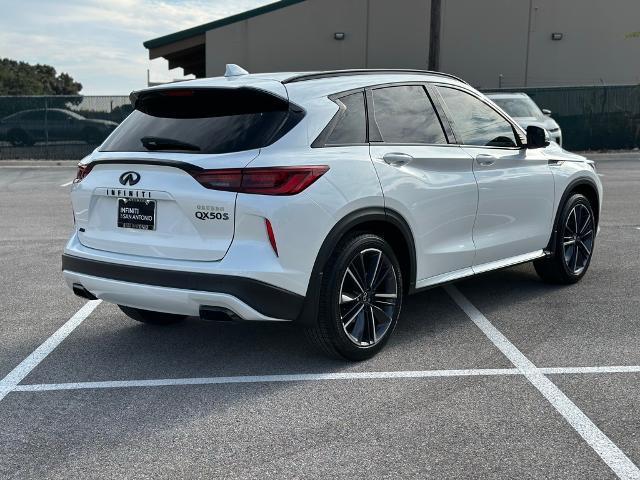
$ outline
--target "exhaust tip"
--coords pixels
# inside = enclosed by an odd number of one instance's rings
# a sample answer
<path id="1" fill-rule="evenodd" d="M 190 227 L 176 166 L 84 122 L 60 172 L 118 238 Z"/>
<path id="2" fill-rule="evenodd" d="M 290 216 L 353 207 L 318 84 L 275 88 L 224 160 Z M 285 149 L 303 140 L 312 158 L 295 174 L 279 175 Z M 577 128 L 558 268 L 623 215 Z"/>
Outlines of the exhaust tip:
<path id="1" fill-rule="evenodd" d="M 222 307 L 206 306 L 200 306 L 199 313 L 200 319 L 208 321 L 226 321 L 224 322 L 242 320 L 239 316 L 230 310 Z"/>
<path id="2" fill-rule="evenodd" d="M 74 283 L 72 287 L 74 294 L 80 297 L 90 300 L 97 300 L 97 297 L 87 290 L 85 287 L 78 283 Z"/>

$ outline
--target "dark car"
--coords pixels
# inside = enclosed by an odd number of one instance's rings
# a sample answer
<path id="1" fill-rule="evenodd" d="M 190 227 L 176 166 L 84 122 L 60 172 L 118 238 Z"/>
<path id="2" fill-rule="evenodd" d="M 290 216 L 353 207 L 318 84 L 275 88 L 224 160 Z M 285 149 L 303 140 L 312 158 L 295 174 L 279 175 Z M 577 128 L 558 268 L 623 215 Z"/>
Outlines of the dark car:
<path id="1" fill-rule="evenodd" d="M 25 110 L 8 116 L 0 120 L 0 137 L 15 146 L 30 146 L 40 141 L 84 141 L 90 144 L 99 144 L 119 125 L 112 121 L 86 118 L 74 112 L 63 109 L 34 109 L 32 110 Z"/>

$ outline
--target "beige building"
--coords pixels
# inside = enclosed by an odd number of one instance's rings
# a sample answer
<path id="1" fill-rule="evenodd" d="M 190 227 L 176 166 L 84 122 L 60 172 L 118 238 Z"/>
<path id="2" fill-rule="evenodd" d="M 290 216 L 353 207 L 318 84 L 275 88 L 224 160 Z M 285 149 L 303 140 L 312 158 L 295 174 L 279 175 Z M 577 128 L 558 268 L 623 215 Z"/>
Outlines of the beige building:
<path id="1" fill-rule="evenodd" d="M 151 58 L 166 57 L 171 68 L 180 67 L 198 77 L 222 75 L 226 63 L 237 63 L 251 72 L 313 70 L 359 68 L 399 68 L 436 69 L 458 75 L 480 88 L 569 85 L 618 84 L 640 84 L 640 0 L 282 0 L 238 15 L 144 42 Z"/>

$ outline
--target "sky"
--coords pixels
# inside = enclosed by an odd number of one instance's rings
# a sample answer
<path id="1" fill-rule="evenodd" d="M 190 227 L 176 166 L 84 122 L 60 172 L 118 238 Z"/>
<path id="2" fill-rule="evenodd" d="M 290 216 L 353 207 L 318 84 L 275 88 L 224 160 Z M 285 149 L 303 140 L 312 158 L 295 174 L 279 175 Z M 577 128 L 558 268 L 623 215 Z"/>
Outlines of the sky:
<path id="1" fill-rule="evenodd" d="M 141 45 L 144 41 L 235 14 L 270 3 L 275 0 L 0 0 L 0 56 L 33 64 L 40 63 L 52 65 L 59 72 L 66 72 L 83 85 L 82 93 L 86 95 L 127 95 L 132 91 L 146 86 L 148 68 L 152 82 L 168 81 L 184 77 L 182 69 L 169 70 L 165 59 L 148 60 L 148 51 Z"/>

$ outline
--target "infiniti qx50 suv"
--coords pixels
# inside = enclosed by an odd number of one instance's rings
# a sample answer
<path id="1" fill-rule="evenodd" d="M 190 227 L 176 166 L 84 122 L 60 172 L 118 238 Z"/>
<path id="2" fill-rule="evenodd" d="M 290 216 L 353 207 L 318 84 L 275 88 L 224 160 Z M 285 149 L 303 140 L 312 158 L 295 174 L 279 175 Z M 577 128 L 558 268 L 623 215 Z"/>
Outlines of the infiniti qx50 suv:
<path id="1" fill-rule="evenodd" d="M 463 81 L 447 74 L 422 71 L 356 70 L 313 73 L 250 74 L 232 67 L 226 77 L 202 79 L 150 88 L 131 94 L 135 110 L 98 149 L 80 163 L 71 193 L 76 227 L 64 251 L 62 263 L 65 279 L 77 295 L 115 303 L 131 318 L 146 323 L 169 324 L 190 316 L 241 321 L 283 321 L 299 323 L 327 353 L 354 360 L 369 358 L 385 346 L 398 321 L 404 296 L 436 285 L 531 260 L 543 281 L 565 284 L 579 281 L 590 265 L 598 224 L 603 189 L 591 161 L 549 145 L 545 129 L 531 125 L 525 132 L 505 112 Z"/>

